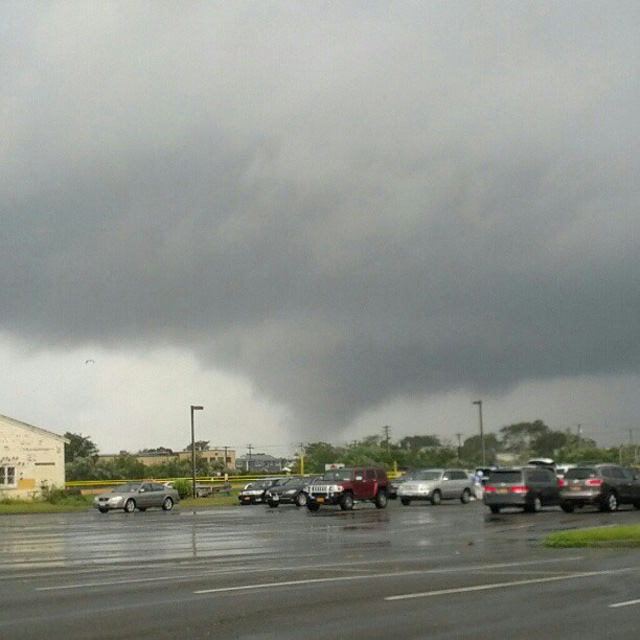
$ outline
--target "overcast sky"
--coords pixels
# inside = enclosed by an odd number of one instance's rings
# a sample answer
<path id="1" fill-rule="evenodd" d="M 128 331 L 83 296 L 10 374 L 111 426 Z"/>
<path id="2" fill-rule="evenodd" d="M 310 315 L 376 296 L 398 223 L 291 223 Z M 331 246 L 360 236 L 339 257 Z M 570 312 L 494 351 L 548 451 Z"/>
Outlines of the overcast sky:
<path id="1" fill-rule="evenodd" d="M 554 428 L 578 428 L 605 445 L 628 440 L 631 427 L 640 441 L 640 4 L 636 2 L 251 2 L 0 3 L 0 413 L 55 431 L 88 434 L 104 452 L 189 444 L 189 404 L 206 406 L 197 416 L 197 436 L 217 444 L 285 453 L 296 441 L 350 441 L 391 425 L 393 438 L 419 433 L 474 435 L 479 424 L 474 399 L 483 398 L 486 429 L 541 418 Z"/>

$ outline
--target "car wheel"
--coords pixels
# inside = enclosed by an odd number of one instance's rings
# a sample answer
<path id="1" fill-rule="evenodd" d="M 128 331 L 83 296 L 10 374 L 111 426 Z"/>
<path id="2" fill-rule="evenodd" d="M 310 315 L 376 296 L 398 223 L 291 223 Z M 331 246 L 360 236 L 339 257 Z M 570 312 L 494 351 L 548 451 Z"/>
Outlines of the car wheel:
<path id="1" fill-rule="evenodd" d="M 541 498 L 536 494 L 526 506 L 525 505 L 524 511 L 530 513 L 537 513 L 541 511 L 542 505 Z"/>
<path id="2" fill-rule="evenodd" d="M 499 506 L 494 505 L 490 505 L 490 509 L 493 515 L 494 514 L 499 514 L 501 510 L 501 507 Z"/>
<path id="3" fill-rule="evenodd" d="M 128 513 L 132 513 L 135 509 L 136 508 L 135 501 L 132 499 L 128 499 L 125 504 L 124 507 L 124 511 Z"/>
<path id="4" fill-rule="evenodd" d="M 562 510 L 566 513 L 573 513 L 575 509 L 575 505 L 572 504 L 567 502 L 563 502 L 561 505 Z"/>
<path id="5" fill-rule="evenodd" d="M 312 502 L 307 502 L 306 506 L 308 510 L 314 512 L 319 510 L 320 506 L 318 503 Z"/>
<path id="6" fill-rule="evenodd" d="M 279 502 L 271 500 L 270 499 L 267 503 L 270 508 L 276 508 L 279 506 Z"/>
<path id="7" fill-rule="evenodd" d="M 440 491 L 439 490 L 435 490 L 432 495 L 431 500 L 431 504 L 434 505 L 438 505 L 441 503 L 442 499 L 442 495 Z"/>
<path id="8" fill-rule="evenodd" d="M 307 503 L 307 499 L 306 494 L 301 492 L 296 496 L 295 503 L 296 507 L 302 507 L 306 505 Z"/>
<path id="9" fill-rule="evenodd" d="M 464 489 L 460 498 L 462 504 L 467 504 L 470 502 L 471 498 L 471 494 L 469 490 L 468 489 Z"/>
<path id="10" fill-rule="evenodd" d="M 411 502 L 411 499 L 407 497 L 402 497 L 400 501 L 405 506 L 409 506 Z"/>
<path id="11" fill-rule="evenodd" d="M 385 492 L 381 490 L 377 493 L 374 501 L 376 508 L 380 509 L 384 509 L 387 505 L 388 500 Z"/>
<path id="12" fill-rule="evenodd" d="M 354 501 L 353 496 L 349 493 L 345 493 L 342 497 L 340 501 L 340 506 L 343 511 L 347 511 L 352 510 L 354 505 Z"/>
<path id="13" fill-rule="evenodd" d="M 635 501 L 634 503 L 633 501 L 633 505 L 636 509 L 640 509 L 640 501 Z"/>
<path id="14" fill-rule="evenodd" d="M 617 511 L 618 507 L 618 499 L 616 494 L 612 490 L 606 497 L 602 505 L 601 510 L 611 512 Z"/>
<path id="15" fill-rule="evenodd" d="M 162 508 L 163 510 L 168 511 L 172 509 L 174 504 L 173 501 L 171 497 L 166 497 L 164 501 L 163 500 Z"/>
<path id="16" fill-rule="evenodd" d="M 99 511 L 102 513 L 107 513 L 109 510 L 106 508 L 99 508 Z"/>

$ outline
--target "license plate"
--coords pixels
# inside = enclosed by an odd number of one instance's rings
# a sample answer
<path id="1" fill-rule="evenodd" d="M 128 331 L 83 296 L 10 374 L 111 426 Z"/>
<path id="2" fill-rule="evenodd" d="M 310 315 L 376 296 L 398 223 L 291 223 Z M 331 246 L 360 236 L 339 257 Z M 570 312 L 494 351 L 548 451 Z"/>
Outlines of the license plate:
<path id="1" fill-rule="evenodd" d="M 250 501 L 250 498 L 248 497 L 243 497 L 243 499 L 242 497 L 243 501 Z"/>
<path id="2" fill-rule="evenodd" d="M 572 489 L 572 491 L 580 491 L 581 489 L 581 487 L 577 486 L 573 486 Z"/>
<path id="3" fill-rule="evenodd" d="M 319 502 L 323 502 L 326 500 L 322 497 L 319 497 L 315 499 L 317 500 L 315 501 Z"/>
<path id="4" fill-rule="evenodd" d="M 498 492 L 500 494 L 507 494 L 508 492 L 508 490 L 506 489 L 499 489 Z"/>

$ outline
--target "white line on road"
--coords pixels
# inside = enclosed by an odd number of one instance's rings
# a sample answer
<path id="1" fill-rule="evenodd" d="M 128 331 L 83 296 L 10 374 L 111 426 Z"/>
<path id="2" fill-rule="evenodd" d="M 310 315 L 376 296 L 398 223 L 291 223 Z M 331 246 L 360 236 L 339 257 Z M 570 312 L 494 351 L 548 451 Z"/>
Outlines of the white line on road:
<path id="1" fill-rule="evenodd" d="M 609 608 L 617 608 L 634 605 L 639 604 L 640 604 L 640 599 L 634 599 L 636 600 L 631 600 L 629 601 L 611 604 L 610 603 Z"/>
<path id="2" fill-rule="evenodd" d="M 35 588 L 35 591 L 55 591 L 113 586 L 151 582 L 182 581 L 201 578 L 209 576 L 219 576 L 223 575 L 290 571 L 313 570 L 328 571 L 333 569 L 344 570 L 346 569 L 338 564 L 324 564 L 320 565 L 306 565 L 295 567 L 273 567 L 253 569 L 248 567 L 240 567 L 226 570 L 219 569 L 169 576 L 165 575 L 136 578 L 129 578 L 107 581 L 86 582 Z M 475 565 L 459 567 L 450 567 L 408 571 L 395 574 L 388 573 L 378 574 L 383 576 L 396 575 L 409 575 L 429 573 L 443 573 L 468 572 L 520 567 L 535 565 L 583 560 L 583 556 L 572 556 L 564 558 L 483 565 Z M 346 570 L 354 571 L 354 565 L 370 564 L 362 562 L 354 562 L 347 566 Z M 376 577 L 377 574 L 368 574 L 364 576 L 357 576 L 358 579 Z M 241 588 L 249 589 L 262 587 L 248 585 Z M 276 585 L 281 584 L 286 587 L 286 583 L 275 583 Z M 331 580 L 337 580 L 334 576 Z M 320 580 L 328 580 L 324 578 Z"/>
<path id="3" fill-rule="evenodd" d="M 467 587 L 424 592 L 385 597 L 385 601 L 394 601 L 454 594 L 492 590 L 516 586 L 520 586 L 558 581 L 613 574 L 639 570 L 639 568 L 626 568 L 617 570 L 608 570 L 593 572 L 583 572 L 566 575 L 532 579 L 498 583 L 492 583 Z"/>
<path id="4" fill-rule="evenodd" d="M 544 560 L 519 563 L 507 563 L 501 564 L 421 570 L 415 570 L 351 576 L 335 576 L 331 577 L 266 583 L 259 583 L 229 587 L 214 588 L 194 591 L 195 595 L 256 590 L 260 589 L 317 584 L 332 582 L 357 581 L 416 575 L 482 571 L 493 569 L 521 566 L 526 566 L 534 564 L 552 563 L 565 561 L 570 559 L 560 559 Z M 569 558 L 578 561 L 579 558 Z"/>

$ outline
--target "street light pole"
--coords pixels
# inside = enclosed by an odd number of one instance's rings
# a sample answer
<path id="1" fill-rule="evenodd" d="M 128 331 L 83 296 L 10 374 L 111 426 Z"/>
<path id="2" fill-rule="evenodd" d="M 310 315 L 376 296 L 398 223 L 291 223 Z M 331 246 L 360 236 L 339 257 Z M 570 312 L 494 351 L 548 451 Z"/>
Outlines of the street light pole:
<path id="1" fill-rule="evenodd" d="M 198 410 L 202 410 L 205 408 L 202 406 L 198 406 L 190 405 L 191 427 L 191 442 L 192 464 L 192 494 L 195 499 L 196 495 L 196 466 L 195 443 L 194 416 L 194 412 Z"/>
<path id="2" fill-rule="evenodd" d="M 480 434 L 481 446 L 482 458 L 482 462 L 483 466 L 486 466 L 486 458 L 484 438 L 483 427 L 482 401 L 483 400 L 478 400 L 473 402 L 474 405 L 478 405 L 479 409 L 479 416 Z"/>

